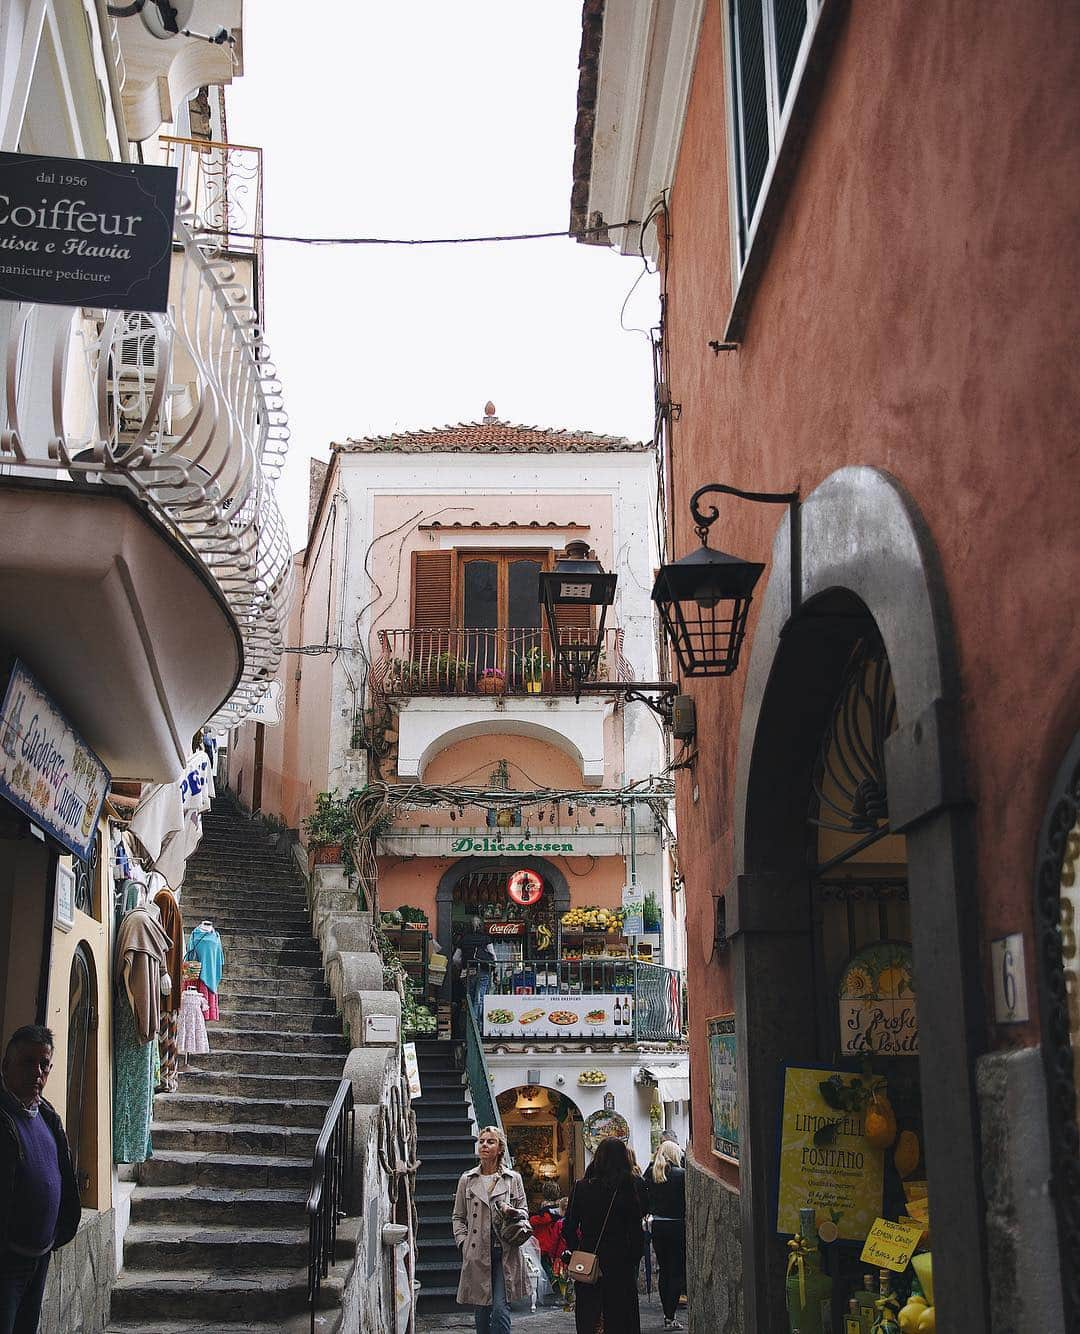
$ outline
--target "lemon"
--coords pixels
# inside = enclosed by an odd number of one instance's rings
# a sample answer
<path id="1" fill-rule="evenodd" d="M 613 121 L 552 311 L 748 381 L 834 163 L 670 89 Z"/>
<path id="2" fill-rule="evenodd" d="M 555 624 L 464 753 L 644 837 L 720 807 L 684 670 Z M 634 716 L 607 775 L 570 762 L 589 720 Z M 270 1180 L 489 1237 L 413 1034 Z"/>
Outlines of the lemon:
<path id="1" fill-rule="evenodd" d="M 929 1309 L 925 1298 L 919 1294 L 913 1293 L 906 1304 L 901 1310 L 898 1317 L 901 1331 L 905 1334 L 912 1334 L 920 1329 L 920 1321 L 925 1312 Z"/>
<path id="2" fill-rule="evenodd" d="M 936 1321 L 933 1306 L 928 1306 L 921 1314 L 918 1324 L 914 1327 L 918 1334 L 935 1334 L 936 1328 Z"/>

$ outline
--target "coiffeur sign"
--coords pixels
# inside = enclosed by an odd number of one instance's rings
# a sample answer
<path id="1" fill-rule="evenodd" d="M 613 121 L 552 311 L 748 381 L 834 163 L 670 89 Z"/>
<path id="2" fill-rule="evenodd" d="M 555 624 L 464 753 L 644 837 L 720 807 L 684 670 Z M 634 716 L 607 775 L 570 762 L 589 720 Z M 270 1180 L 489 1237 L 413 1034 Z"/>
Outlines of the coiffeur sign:
<path id="1" fill-rule="evenodd" d="M 177 177 L 176 168 L 0 152 L 0 300 L 164 313 L 167 308 Z"/>
<path id="2" fill-rule="evenodd" d="M 0 711 L 0 795 L 24 812 L 81 860 L 89 858 L 97 823 L 110 780 L 108 771 L 21 662 L 15 661 Z"/>

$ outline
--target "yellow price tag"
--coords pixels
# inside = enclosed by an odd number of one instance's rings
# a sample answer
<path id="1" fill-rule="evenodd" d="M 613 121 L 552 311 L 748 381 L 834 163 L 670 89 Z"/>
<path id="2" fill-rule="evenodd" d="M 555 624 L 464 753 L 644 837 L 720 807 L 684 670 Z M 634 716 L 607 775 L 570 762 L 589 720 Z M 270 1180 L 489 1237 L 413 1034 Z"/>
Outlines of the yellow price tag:
<path id="1" fill-rule="evenodd" d="M 912 1255 L 922 1236 L 924 1229 L 921 1223 L 909 1220 L 893 1221 L 877 1218 L 871 1228 L 860 1256 L 860 1260 L 880 1268 L 885 1268 L 901 1274 L 907 1267 Z"/>

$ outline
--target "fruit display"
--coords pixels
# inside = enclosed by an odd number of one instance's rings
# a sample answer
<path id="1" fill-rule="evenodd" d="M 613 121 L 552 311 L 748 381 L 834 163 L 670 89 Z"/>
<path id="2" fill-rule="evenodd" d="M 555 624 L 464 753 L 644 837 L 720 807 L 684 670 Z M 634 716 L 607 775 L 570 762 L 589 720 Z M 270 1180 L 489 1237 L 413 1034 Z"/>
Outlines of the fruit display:
<path id="1" fill-rule="evenodd" d="M 578 1083 L 581 1085 L 593 1086 L 606 1084 L 607 1080 L 606 1072 L 598 1069 L 590 1069 L 581 1071 L 578 1076 Z"/>
<path id="2" fill-rule="evenodd" d="M 560 918 L 563 931 L 580 932 L 618 932 L 622 930 L 624 918 L 621 910 L 591 906 L 571 909 Z"/>
<path id="3" fill-rule="evenodd" d="M 872 1147 L 883 1150 L 889 1148 L 895 1141 L 897 1134 L 897 1123 L 895 1113 L 886 1094 L 879 1089 L 871 1093 L 864 1117 L 864 1131 L 866 1139 Z"/>
<path id="4" fill-rule="evenodd" d="M 912 1291 L 907 1302 L 901 1309 L 898 1317 L 901 1334 L 916 1334 L 920 1327 L 920 1322 L 929 1305 L 916 1280 L 913 1285 Z"/>

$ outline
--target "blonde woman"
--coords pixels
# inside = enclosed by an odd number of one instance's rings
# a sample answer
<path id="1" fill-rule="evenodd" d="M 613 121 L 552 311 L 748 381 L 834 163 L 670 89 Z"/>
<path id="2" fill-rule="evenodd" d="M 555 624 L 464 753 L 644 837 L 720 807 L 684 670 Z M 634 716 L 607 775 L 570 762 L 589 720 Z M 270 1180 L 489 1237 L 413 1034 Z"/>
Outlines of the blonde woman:
<path id="1" fill-rule="evenodd" d="M 502 1247 L 494 1225 L 495 1212 L 506 1207 L 525 1211 L 526 1197 L 521 1176 L 507 1166 L 507 1141 L 501 1128 L 490 1126 L 482 1128 L 477 1141 L 478 1165 L 462 1174 L 458 1183 L 453 1212 L 453 1234 L 463 1259 L 457 1297 L 458 1305 L 473 1305 L 477 1334 L 510 1334 L 511 1322 L 510 1302 L 530 1296 L 531 1283 L 520 1247 Z"/>
<path id="2" fill-rule="evenodd" d="M 643 1178 L 648 1193 L 652 1222 L 651 1226 L 652 1242 L 657 1262 L 659 1291 L 664 1314 L 664 1329 L 682 1329 L 676 1314 L 680 1295 L 685 1291 L 685 1175 L 682 1165 L 682 1154 L 677 1144 L 665 1139 L 659 1145 L 652 1161 Z"/>

